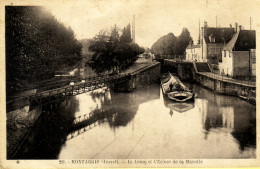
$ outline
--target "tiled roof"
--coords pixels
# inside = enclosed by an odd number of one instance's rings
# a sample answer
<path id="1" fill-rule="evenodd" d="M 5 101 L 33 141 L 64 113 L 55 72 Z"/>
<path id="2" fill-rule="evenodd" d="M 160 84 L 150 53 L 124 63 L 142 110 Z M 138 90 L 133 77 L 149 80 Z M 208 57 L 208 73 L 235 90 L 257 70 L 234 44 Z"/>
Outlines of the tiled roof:
<path id="1" fill-rule="evenodd" d="M 204 38 L 206 43 L 210 43 L 210 41 L 209 37 L 212 36 L 215 38 L 215 42 L 213 43 L 225 43 L 229 42 L 232 38 L 234 33 L 234 28 L 218 28 L 209 27 L 205 28 L 205 33 Z"/>
<path id="2" fill-rule="evenodd" d="M 233 50 L 236 51 L 247 51 L 251 49 L 256 49 L 256 31 L 254 30 L 241 30 L 238 37 L 234 47 Z"/>
<path id="3" fill-rule="evenodd" d="M 242 51 L 247 51 L 251 49 L 255 49 L 256 47 L 256 32 L 253 30 L 241 30 L 237 32 L 233 37 L 227 44 L 223 49 L 224 50 Z"/>
<path id="4" fill-rule="evenodd" d="M 224 50 L 228 51 L 233 49 L 238 37 L 239 33 L 239 31 L 235 34 L 234 34 L 233 38 L 227 43 L 223 49 Z"/>

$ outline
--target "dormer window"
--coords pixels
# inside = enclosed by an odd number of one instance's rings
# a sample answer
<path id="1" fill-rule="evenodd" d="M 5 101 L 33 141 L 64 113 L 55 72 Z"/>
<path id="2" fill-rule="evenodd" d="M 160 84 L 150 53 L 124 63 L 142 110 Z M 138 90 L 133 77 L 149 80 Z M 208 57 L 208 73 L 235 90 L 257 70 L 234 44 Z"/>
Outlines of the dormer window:
<path id="1" fill-rule="evenodd" d="M 215 37 L 212 33 L 209 37 L 209 39 L 211 43 L 215 43 Z"/>

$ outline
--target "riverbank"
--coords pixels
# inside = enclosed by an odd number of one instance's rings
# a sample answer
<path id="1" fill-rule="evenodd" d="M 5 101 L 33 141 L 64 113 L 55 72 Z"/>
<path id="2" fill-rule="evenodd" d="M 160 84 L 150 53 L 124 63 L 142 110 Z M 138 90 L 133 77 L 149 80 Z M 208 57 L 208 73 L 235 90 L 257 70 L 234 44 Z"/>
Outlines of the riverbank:
<path id="1" fill-rule="evenodd" d="M 238 81 L 238 80 L 225 77 L 221 77 L 221 76 L 214 73 L 208 72 L 198 72 L 200 73 L 196 73 L 194 80 L 201 85 L 214 91 L 219 94 L 223 94 L 228 95 L 235 96 L 247 101 L 255 105 L 256 105 L 256 86 L 255 82 L 248 82 Z"/>
<path id="2" fill-rule="evenodd" d="M 29 105 L 28 105 L 21 108 L 7 113 L 7 119 L 6 123 L 7 129 L 6 133 L 7 137 L 7 143 L 6 141 L 7 147 L 7 158 L 9 158 L 13 156 L 16 152 L 21 143 L 23 142 L 24 138 L 28 132 L 29 131 L 31 130 L 34 124 L 42 113 L 41 107 L 38 107 L 32 110 L 31 111 Z"/>

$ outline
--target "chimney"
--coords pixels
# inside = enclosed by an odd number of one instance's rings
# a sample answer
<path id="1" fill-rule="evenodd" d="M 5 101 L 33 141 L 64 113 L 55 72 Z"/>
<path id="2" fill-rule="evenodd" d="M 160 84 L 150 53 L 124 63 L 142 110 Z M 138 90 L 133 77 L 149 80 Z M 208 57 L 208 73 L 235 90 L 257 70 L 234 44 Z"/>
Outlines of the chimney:
<path id="1" fill-rule="evenodd" d="M 203 39 L 206 34 L 207 36 L 207 25 L 208 27 L 207 22 L 204 21 L 204 28 L 202 37 Z"/>
<path id="2" fill-rule="evenodd" d="M 230 24 L 230 28 L 232 28 L 232 24 Z"/>
<path id="3" fill-rule="evenodd" d="M 204 26 L 206 29 L 207 25 L 207 22 L 204 21 Z"/>
<path id="4" fill-rule="evenodd" d="M 236 21 L 235 26 L 235 32 L 237 32 L 238 23 Z"/>
<path id="5" fill-rule="evenodd" d="M 239 31 L 242 30 L 242 26 L 240 24 L 239 27 Z"/>

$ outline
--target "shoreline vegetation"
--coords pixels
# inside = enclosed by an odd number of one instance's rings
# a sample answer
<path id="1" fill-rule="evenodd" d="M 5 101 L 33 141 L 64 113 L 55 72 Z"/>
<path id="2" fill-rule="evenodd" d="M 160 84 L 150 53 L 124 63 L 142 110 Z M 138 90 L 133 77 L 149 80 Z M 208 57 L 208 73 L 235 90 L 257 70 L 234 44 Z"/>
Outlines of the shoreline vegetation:
<path id="1" fill-rule="evenodd" d="M 77 40 L 72 29 L 63 25 L 48 11 L 44 7 L 34 6 L 7 6 L 6 9 L 6 94 L 7 101 L 24 92 L 35 89 L 35 87 L 43 85 L 50 82 L 54 83 L 60 81 L 58 75 L 72 72 L 67 78 L 72 77 L 85 67 L 90 67 L 92 74 L 100 74 L 123 71 L 133 64 L 137 59 L 139 54 L 145 53 L 145 49 L 134 42 L 131 38 L 131 26 L 129 24 L 121 30 L 115 25 L 111 32 L 101 31 L 93 39 Z"/>
<path id="2" fill-rule="evenodd" d="M 18 92 L 19 92 L 29 84 L 42 80 L 50 79 L 54 76 L 54 72 L 59 69 L 64 69 L 76 65 L 81 58 L 81 50 L 82 46 L 79 41 L 75 39 L 74 33 L 70 27 L 68 28 L 61 23 L 49 12 L 45 8 L 37 6 L 7 6 L 6 9 L 6 79 L 6 93 L 7 99 Z"/>

